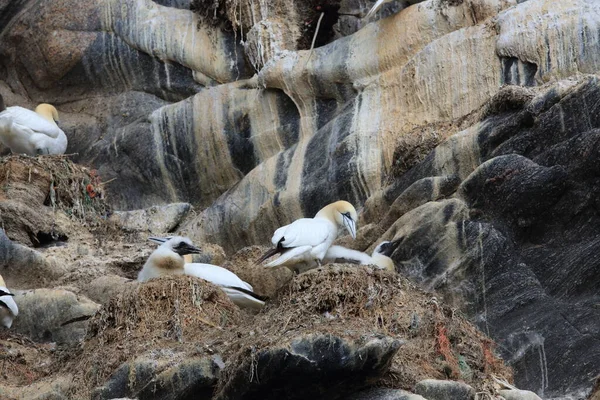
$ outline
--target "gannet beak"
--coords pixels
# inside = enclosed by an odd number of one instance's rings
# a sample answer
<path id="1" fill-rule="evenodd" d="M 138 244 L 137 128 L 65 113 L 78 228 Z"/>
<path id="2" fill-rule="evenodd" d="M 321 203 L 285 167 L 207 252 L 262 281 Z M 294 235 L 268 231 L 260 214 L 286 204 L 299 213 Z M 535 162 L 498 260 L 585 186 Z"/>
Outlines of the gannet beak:
<path id="1" fill-rule="evenodd" d="M 356 238 L 356 225 L 354 220 L 348 217 L 344 217 L 344 224 L 348 231 L 355 240 Z"/>
<path id="2" fill-rule="evenodd" d="M 153 242 L 156 243 L 161 244 L 165 243 L 168 239 L 167 238 L 155 237 L 149 237 L 148 240 Z"/>
<path id="3" fill-rule="evenodd" d="M 183 255 L 190 254 L 199 254 L 203 251 L 201 249 L 195 246 L 186 244 L 184 246 L 176 250 L 181 254 Z"/>
<path id="4" fill-rule="evenodd" d="M 14 294 L 9 292 L 5 292 L 4 290 L 0 290 L 0 297 L 5 296 L 14 296 Z"/>
<path id="5" fill-rule="evenodd" d="M 399 245 L 403 240 L 402 238 L 395 241 L 389 242 L 384 242 L 380 244 L 380 247 L 378 252 L 383 255 L 389 257 L 393 256 L 392 255 L 398 247 Z"/>

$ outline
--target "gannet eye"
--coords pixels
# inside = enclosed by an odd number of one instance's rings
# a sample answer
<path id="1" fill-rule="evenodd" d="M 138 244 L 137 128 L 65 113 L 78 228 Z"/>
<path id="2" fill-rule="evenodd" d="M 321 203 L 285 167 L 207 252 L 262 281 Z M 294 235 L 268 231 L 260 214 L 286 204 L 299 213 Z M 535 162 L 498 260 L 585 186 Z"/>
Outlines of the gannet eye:
<path id="1" fill-rule="evenodd" d="M 351 219 L 351 217 L 350 212 L 345 212 L 347 213 L 342 213 L 343 216 L 347 218 Z"/>

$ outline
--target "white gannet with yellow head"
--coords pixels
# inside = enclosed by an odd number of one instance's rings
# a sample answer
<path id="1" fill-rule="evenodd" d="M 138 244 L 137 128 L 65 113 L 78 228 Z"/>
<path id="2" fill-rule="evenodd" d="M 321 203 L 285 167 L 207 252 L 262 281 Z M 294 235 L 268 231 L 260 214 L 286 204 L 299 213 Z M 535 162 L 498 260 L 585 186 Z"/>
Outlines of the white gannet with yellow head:
<path id="1" fill-rule="evenodd" d="M 219 266 L 209 264 L 185 262 L 191 260 L 188 255 L 201 253 L 201 249 L 194 246 L 188 237 L 173 236 L 164 238 L 158 237 L 150 237 L 149 240 L 161 244 L 150 256 L 138 276 L 138 281 L 143 282 L 156 277 L 167 275 L 185 275 L 198 277 L 219 286 L 237 306 L 246 308 L 261 309 L 264 305 L 264 298 L 254 293 L 252 286 L 242 280 L 232 272 Z"/>
<path id="2" fill-rule="evenodd" d="M 272 238 L 272 242 L 276 247 L 263 255 L 256 263 L 260 263 L 277 253 L 281 254 L 278 258 L 265 265 L 271 267 L 282 265 L 290 266 L 295 263 L 310 263 L 315 260 L 319 266 L 327 251 L 338 235 L 339 227 L 345 227 L 354 239 L 356 236 L 357 213 L 353 205 L 346 201 L 338 201 L 324 207 L 312 218 L 305 218 L 299 219 L 290 224 L 277 229 Z"/>
<path id="3" fill-rule="evenodd" d="M 14 295 L 8 290 L 4 281 L 0 274 L 0 325 L 1 325 L 7 328 L 10 328 L 14 319 L 18 314 L 18 308 L 13 298 Z"/>
<path id="4" fill-rule="evenodd" d="M 0 142 L 11 149 L 12 153 L 19 154 L 26 154 L 31 156 L 53 154 L 64 154 L 67 148 L 68 141 L 64 132 L 60 129 L 56 123 L 59 120 L 58 113 L 55 107 L 49 104 L 40 104 L 36 107 L 35 112 L 19 106 L 5 107 L 2 96 L 0 94 Z"/>

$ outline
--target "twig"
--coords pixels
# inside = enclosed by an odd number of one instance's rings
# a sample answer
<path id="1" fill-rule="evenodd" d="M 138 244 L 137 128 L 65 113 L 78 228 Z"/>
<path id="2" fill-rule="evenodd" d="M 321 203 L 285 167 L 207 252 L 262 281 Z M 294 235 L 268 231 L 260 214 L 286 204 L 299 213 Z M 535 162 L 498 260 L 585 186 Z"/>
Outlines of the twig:
<path id="1" fill-rule="evenodd" d="M 324 12 L 321 12 L 321 13 L 318 20 L 314 36 L 313 37 L 309 54 L 306 62 L 304 67 L 305 69 L 311 57 L 319 30 L 322 19 L 324 16 Z"/>

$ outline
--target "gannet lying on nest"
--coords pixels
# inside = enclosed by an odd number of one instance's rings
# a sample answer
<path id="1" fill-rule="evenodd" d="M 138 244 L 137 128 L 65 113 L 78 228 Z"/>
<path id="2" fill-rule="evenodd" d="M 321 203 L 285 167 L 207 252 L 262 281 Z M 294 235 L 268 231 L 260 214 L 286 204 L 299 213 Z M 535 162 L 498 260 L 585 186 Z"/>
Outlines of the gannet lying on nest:
<path id="1" fill-rule="evenodd" d="M 5 107 L 2 96 L 0 94 L 0 141 L 6 146 L 11 149 L 12 153 L 19 154 L 26 154 L 32 156 L 47 154 L 64 154 L 67 147 L 67 138 L 64 132 L 57 125 L 55 122 L 59 120 L 57 111 L 55 107 L 49 104 L 41 104 L 36 107 L 35 112 L 19 106 Z"/>
<path id="2" fill-rule="evenodd" d="M 399 242 L 384 241 L 377 246 L 373 251 L 371 256 L 363 252 L 358 251 L 346 248 L 342 246 L 332 245 L 329 249 L 325 257 L 324 261 L 329 262 L 344 262 L 357 263 L 361 265 L 374 265 L 380 269 L 384 269 L 395 273 L 395 268 L 393 260 L 390 258 L 394 251 L 398 247 Z"/>
<path id="3" fill-rule="evenodd" d="M 275 254 L 282 253 L 279 257 L 266 265 L 268 267 L 283 265 L 289 266 L 298 263 L 311 263 L 315 260 L 319 266 L 327 251 L 338 235 L 338 227 L 345 227 L 354 239 L 356 236 L 356 229 L 357 213 L 354 207 L 348 201 L 339 201 L 323 207 L 313 218 L 305 218 L 299 219 L 290 224 L 277 229 L 272 238 L 272 242 L 277 248 L 268 251 L 258 260 L 257 265 Z"/>
<path id="4" fill-rule="evenodd" d="M 18 308 L 16 304 L 13 299 L 13 295 L 6 287 L 6 285 L 1 275 L 0 276 L 0 324 L 9 329 L 12 325 L 13 320 L 18 314 Z"/>
<path id="5" fill-rule="evenodd" d="M 237 306 L 258 309 L 264 307 L 264 298 L 254 293 L 252 286 L 242 280 L 232 272 L 224 268 L 215 265 L 198 263 L 185 263 L 184 255 L 198 254 L 202 251 L 193 245 L 189 238 L 176 236 L 167 238 L 151 237 L 148 239 L 160 245 L 150 256 L 138 276 L 138 281 L 143 282 L 150 279 L 166 275 L 183 275 L 194 276 L 210 282 L 220 287 Z"/>
<path id="6" fill-rule="evenodd" d="M 323 260 L 323 264 L 334 263 L 347 263 L 363 265 L 372 265 L 380 269 L 384 269 L 395 273 L 394 261 L 390 258 L 396 248 L 399 242 L 394 242 L 384 241 L 373 250 L 372 255 L 359 251 L 350 249 L 342 246 L 336 245 L 330 246 Z M 299 263 L 283 264 L 298 273 L 302 273 L 320 266 L 314 261 L 312 262 L 305 262 Z"/>

